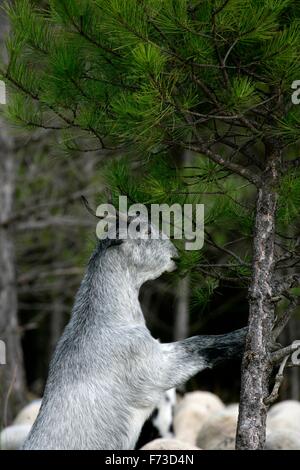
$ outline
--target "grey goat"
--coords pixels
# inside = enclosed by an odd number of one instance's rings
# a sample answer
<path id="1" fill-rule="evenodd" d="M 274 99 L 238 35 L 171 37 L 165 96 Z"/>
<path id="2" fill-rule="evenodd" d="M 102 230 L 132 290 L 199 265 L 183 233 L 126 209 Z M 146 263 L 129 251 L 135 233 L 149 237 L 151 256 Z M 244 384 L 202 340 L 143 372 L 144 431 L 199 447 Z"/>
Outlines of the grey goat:
<path id="1" fill-rule="evenodd" d="M 173 343 L 163 344 L 153 338 L 147 328 L 138 298 L 141 285 L 146 281 L 158 278 L 162 273 L 174 270 L 176 266 L 173 259 L 178 254 L 170 239 L 155 239 L 148 237 L 148 239 L 106 240 L 99 241 L 96 249 L 90 259 L 87 270 L 76 297 L 71 318 L 56 348 L 51 364 L 40 412 L 22 449 L 133 449 L 145 421 L 160 401 L 165 391 L 180 385 L 200 371 L 242 354 L 246 333 L 245 329 L 218 336 L 197 336 Z M 155 227 L 147 223 L 147 232 L 159 233 Z"/>

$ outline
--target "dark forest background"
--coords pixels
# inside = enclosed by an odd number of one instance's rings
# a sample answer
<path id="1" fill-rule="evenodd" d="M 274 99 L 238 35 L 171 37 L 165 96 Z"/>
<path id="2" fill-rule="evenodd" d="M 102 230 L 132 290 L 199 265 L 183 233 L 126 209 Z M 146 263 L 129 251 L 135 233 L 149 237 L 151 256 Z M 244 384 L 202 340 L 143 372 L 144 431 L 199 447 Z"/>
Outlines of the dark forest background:
<path id="1" fill-rule="evenodd" d="M 115 180 L 121 180 L 126 190 L 131 189 L 133 194 L 138 193 L 139 181 L 145 186 L 141 169 L 136 167 L 137 154 L 128 158 L 129 174 L 121 171 L 125 154 L 117 150 L 91 150 L 89 140 L 80 134 L 78 145 L 65 134 L 56 132 L 54 118 L 49 118 L 47 129 L 30 124 L 30 105 L 26 97 L 20 102 L 21 91 L 7 113 L 8 105 L 0 104 L 0 336 L 8 345 L 8 365 L 0 369 L 0 384 L 6 383 L 1 403 L 0 424 L 9 424 L 17 410 L 27 401 L 36 396 L 42 396 L 50 359 L 56 344 L 70 316 L 75 295 L 96 241 L 96 223 L 81 202 L 81 195 L 85 196 L 93 207 L 106 200 Z M 148 326 L 154 336 L 166 342 L 197 334 L 216 334 L 230 331 L 246 325 L 248 314 L 247 285 L 251 252 L 255 191 L 238 176 L 219 167 L 204 156 L 173 147 L 168 149 L 174 165 L 198 169 L 193 172 L 179 175 L 180 185 L 198 190 L 198 202 L 203 202 L 207 210 L 209 232 L 205 238 L 204 247 L 197 259 L 182 259 L 180 274 L 169 274 L 142 287 L 141 302 Z M 240 385 L 240 364 L 236 362 L 194 377 L 186 386 L 187 390 L 211 390 L 227 403 L 238 401 Z M 296 228 L 291 235 L 299 232 L 300 185 L 298 174 L 281 182 L 280 197 L 287 201 L 278 228 L 284 227 L 282 245 L 288 240 L 290 220 Z M 298 367 L 287 371 L 281 391 L 281 398 L 300 399 L 300 376 Z M 282 344 L 287 345 L 300 336 L 299 307 L 281 338 Z M 153 153 L 152 158 L 157 174 L 153 171 L 150 190 L 155 191 L 155 184 L 161 185 L 170 181 L 169 172 L 159 179 L 161 160 Z M 6 15 L 0 11 L 0 49 L 5 57 L 4 41 L 9 29 Z M 262 146 L 257 144 L 255 148 L 255 162 L 249 162 L 255 169 L 264 158 Z M 288 149 L 287 158 L 299 154 L 298 144 Z M 131 188 L 130 174 L 136 175 L 137 188 Z M 11 384 L 17 385 L 13 404 L 10 394 Z M 230 160 L 233 151 L 225 147 L 223 155 Z M 107 171 L 113 163 L 120 164 L 121 170 Z M 194 279 L 194 272 L 199 267 L 202 278 Z M 218 131 L 225 131 L 226 124 L 221 120 Z M 236 88 L 250 88 L 237 81 Z M 87 108 L 91 105 L 89 100 L 81 99 Z M 236 266 L 238 257 L 243 258 L 240 266 Z M 40 6 L 47 6 L 49 2 L 38 2 Z M 24 60 L 31 60 L 29 55 L 24 54 Z M 8 104 L 12 89 L 8 88 Z M 164 189 L 167 194 L 170 187 L 166 184 Z M 220 276 L 224 263 L 226 270 Z M 299 237 L 295 245 L 299 250 Z M 115 198 L 118 191 L 113 187 Z M 67 85 L 64 91 L 68 97 Z"/>

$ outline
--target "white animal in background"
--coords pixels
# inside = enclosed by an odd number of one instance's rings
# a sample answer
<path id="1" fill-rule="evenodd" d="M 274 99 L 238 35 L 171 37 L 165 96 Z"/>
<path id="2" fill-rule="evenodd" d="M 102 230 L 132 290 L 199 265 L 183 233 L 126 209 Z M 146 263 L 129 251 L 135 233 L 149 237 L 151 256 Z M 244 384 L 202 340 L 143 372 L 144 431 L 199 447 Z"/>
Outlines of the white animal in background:
<path id="1" fill-rule="evenodd" d="M 0 450 L 18 450 L 22 446 L 30 431 L 32 426 L 31 424 L 16 424 L 7 427 L 3 429 L 0 435 Z"/>
<path id="2" fill-rule="evenodd" d="M 236 437 L 232 435 L 225 438 L 220 442 L 217 445 L 213 450 L 235 450 L 236 442 Z"/>
<path id="3" fill-rule="evenodd" d="M 28 424 L 33 425 L 39 412 L 42 400 L 40 399 L 36 399 L 30 403 L 21 410 L 16 417 L 13 422 L 13 424 Z"/>
<path id="4" fill-rule="evenodd" d="M 156 439 L 143 446 L 140 450 L 201 450 L 201 449 L 186 442 L 178 440 L 179 439 L 167 439 L 159 438 L 161 439 Z"/>
<path id="5" fill-rule="evenodd" d="M 154 425 L 157 429 L 162 437 L 167 438 L 172 438 L 173 434 L 172 430 L 173 428 L 173 421 L 174 409 L 176 402 L 176 389 L 172 388 L 165 393 L 163 398 L 157 408 L 157 412 L 152 420 Z"/>
<path id="6" fill-rule="evenodd" d="M 267 428 L 269 432 L 276 431 L 288 430 L 300 433 L 300 402 L 293 400 L 286 400 L 276 404 L 270 408 L 267 419 Z"/>
<path id="7" fill-rule="evenodd" d="M 174 416 L 173 426 L 174 428 L 175 437 L 180 440 L 187 442 L 192 445 L 196 445 L 196 440 L 199 432 L 203 424 L 206 420 L 208 416 L 207 410 L 201 405 L 195 404 L 191 404 L 184 407 L 181 407 Z"/>
<path id="8" fill-rule="evenodd" d="M 166 391 L 163 396 L 160 402 L 151 415 L 145 423 L 143 427 L 135 448 L 138 449 L 147 443 L 155 439 L 162 438 L 174 438 L 173 428 L 173 424 L 174 410 L 176 402 L 176 388 L 171 389 Z"/>
<path id="9" fill-rule="evenodd" d="M 23 408 L 21 410 L 18 414 L 14 420 L 12 425 L 7 427 L 3 429 L 0 435 L 0 450 L 16 450 L 20 448 L 23 444 L 26 439 L 37 416 L 41 405 L 41 399 L 36 399 L 31 402 Z"/>
<path id="10" fill-rule="evenodd" d="M 207 420 L 204 423 L 198 435 L 196 442 L 199 447 L 206 450 L 211 450 L 216 449 L 229 450 L 234 449 L 235 438 L 236 434 L 238 414 L 237 415 L 236 409 L 232 410 L 224 408 L 224 409 L 209 416 Z"/>
<path id="11" fill-rule="evenodd" d="M 239 409 L 239 403 L 231 403 L 227 405 L 226 404 L 226 409 L 232 412 L 233 413 L 235 413 L 238 417 Z"/>
<path id="12" fill-rule="evenodd" d="M 205 408 L 208 413 L 213 413 L 218 411 L 224 408 L 224 404 L 218 396 L 213 393 L 206 391 L 196 391 L 192 392 L 186 393 L 176 408 L 179 409 L 186 406 L 193 404 L 201 405 Z"/>
<path id="13" fill-rule="evenodd" d="M 271 432 L 267 434 L 266 444 L 265 449 L 268 450 L 300 450 L 300 433 L 292 431 L 286 430 L 280 430 Z"/>
<path id="14" fill-rule="evenodd" d="M 180 439 L 193 445 L 196 445 L 197 437 L 204 423 L 212 413 L 222 410 L 225 406 L 217 396 L 210 392 L 197 391 L 195 392 L 187 393 L 175 409 L 174 424 L 174 430 L 176 438 Z"/>

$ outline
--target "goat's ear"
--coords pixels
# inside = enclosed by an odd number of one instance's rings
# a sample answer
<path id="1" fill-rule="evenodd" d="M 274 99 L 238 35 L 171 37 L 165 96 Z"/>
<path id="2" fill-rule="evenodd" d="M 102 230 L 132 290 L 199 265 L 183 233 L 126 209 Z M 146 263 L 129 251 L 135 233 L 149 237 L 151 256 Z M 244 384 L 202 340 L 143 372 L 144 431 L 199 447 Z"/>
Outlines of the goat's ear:
<path id="1" fill-rule="evenodd" d="M 111 244 L 109 245 L 110 247 L 114 246 L 118 246 L 122 244 L 125 241 L 122 239 L 114 239 L 116 240 L 111 240 Z"/>
<path id="2" fill-rule="evenodd" d="M 102 251 L 109 250 L 110 248 L 118 246 L 122 244 L 124 240 L 120 239 L 107 239 L 109 238 L 102 240 L 98 240 L 99 244 L 100 247 Z"/>

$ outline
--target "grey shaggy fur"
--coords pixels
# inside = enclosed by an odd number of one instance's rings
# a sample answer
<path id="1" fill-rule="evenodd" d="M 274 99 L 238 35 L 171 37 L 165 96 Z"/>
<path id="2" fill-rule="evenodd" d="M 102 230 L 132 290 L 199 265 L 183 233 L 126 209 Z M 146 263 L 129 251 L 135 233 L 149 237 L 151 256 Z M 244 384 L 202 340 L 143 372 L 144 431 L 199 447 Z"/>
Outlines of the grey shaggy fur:
<path id="1" fill-rule="evenodd" d="M 76 297 L 71 318 L 56 348 L 51 364 L 40 412 L 22 449 L 133 449 L 145 421 L 160 401 L 165 391 L 181 384 L 200 371 L 212 367 L 223 360 L 242 355 L 246 329 L 219 336 L 196 336 L 179 342 L 163 344 L 153 338 L 147 328 L 138 298 L 140 287 L 145 281 L 159 277 L 163 272 L 172 270 L 176 267 L 172 258 L 178 253 L 170 240 L 135 240 L 129 239 L 120 243 L 100 242 L 91 258 L 85 275 Z M 157 230 L 149 225 L 152 231 Z"/>

